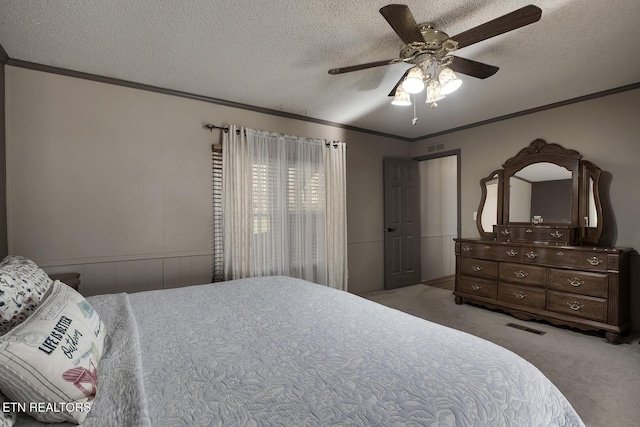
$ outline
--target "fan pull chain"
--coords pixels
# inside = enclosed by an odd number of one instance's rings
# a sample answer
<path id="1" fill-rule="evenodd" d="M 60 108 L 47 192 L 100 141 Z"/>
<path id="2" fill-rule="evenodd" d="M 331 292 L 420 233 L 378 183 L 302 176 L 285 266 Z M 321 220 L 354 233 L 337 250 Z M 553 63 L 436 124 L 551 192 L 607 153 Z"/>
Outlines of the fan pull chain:
<path id="1" fill-rule="evenodd" d="M 412 98 L 413 111 L 413 115 L 412 124 L 415 125 L 417 124 L 418 119 L 416 115 L 416 105 L 415 96 L 413 95 L 411 95 L 413 99 Z"/>

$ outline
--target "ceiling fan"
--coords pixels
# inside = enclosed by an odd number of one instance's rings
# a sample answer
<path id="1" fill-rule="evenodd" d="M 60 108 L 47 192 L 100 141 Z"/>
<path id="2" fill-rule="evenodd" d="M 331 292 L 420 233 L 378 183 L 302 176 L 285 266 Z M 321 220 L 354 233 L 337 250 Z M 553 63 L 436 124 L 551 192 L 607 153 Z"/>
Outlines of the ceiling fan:
<path id="1" fill-rule="evenodd" d="M 458 87 L 461 83 L 451 71 L 445 73 L 443 84 L 442 70 L 447 69 L 467 75 L 482 79 L 492 76 L 498 71 L 498 67 L 451 55 L 455 51 L 470 45 L 533 23 L 540 19 L 542 10 L 536 6 L 529 5 L 451 37 L 436 28 L 430 23 L 417 24 L 407 5 L 391 4 L 381 8 L 380 12 L 405 44 L 397 58 L 331 69 L 328 73 L 334 75 L 398 63 L 414 64 L 398 82 L 389 95 L 398 98 L 398 92 L 418 93 L 427 86 L 427 102 L 433 102 L 432 108 L 436 107 L 435 101 L 441 99 L 453 86 Z M 445 91 L 444 87 L 452 78 L 457 81 Z M 410 105 L 409 95 L 405 94 L 404 103 L 399 105 Z M 415 85 L 410 91 L 411 83 L 404 83 L 412 79 Z M 429 84 L 433 85 L 431 93 Z"/>

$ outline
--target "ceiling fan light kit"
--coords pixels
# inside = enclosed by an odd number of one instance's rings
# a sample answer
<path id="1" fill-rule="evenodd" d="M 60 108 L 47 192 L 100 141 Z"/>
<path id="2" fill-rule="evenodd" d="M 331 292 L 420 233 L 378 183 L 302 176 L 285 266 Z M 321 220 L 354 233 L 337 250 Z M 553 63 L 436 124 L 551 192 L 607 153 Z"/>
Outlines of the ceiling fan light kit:
<path id="1" fill-rule="evenodd" d="M 389 95 L 393 97 L 392 105 L 411 105 L 410 94 L 417 94 L 426 88 L 426 102 L 431 104 L 431 108 L 437 108 L 437 101 L 461 87 L 462 81 L 456 76 L 456 72 L 482 79 L 488 78 L 498 71 L 498 67 L 451 55 L 450 53 L 465 47 L 536 22 L 540 19 L 542 11 L 538 6 L 529 5 L 451 37 L 444 32 L 436 29 L 431 23 L 417 24 L 407 5 L 391 4 L 381 8 L 380 12 L 404 43 L 398 58 L 351 66 L 331 69 L 328 74 L 339 74 L 397 63 L 414 64 L 399 81 Z"/>
<path id="2" fill-rule="evenodd" d="M 440 72 L 438 78 L 439 82 L 441 86 L 441 93 L 444 95 L 450 94 L 459 88 L 462 84 L 462 82 L 450 68 L 443 68 Z"/>
<path id="3" fill-rule="evenodd" d="M 410 98 L 410 94 L 404 89 L 403 85 L 398 85 L 398 86 L 395 92 L 394 98 L 392 102 L 393 105 L 402 106 L 408 106 L 412 105 Z"/>
<path id="4" fill-rule="evenodd" d="M 443 94 L 441 85 L 438 80 L 433 79 L 428 82 L 427 86 L 426 97 L 426 103 L 433 103 L 440 100 L 445 98 L 445 95 Z M 433 107 L 433 104 L 432 104 L 432 108 L 436 108 L 438 106 Z"/>
<path id="5" fill-rule="evenodd" d="M 401 85 L 405 91 L 411 94 L 416 94 L 422 91 L 425 87 L 424 79 L 425 79 L 424 73 L 419 66 L 413 66 L 409 71 L 406 77 L 403 81 Z"/>

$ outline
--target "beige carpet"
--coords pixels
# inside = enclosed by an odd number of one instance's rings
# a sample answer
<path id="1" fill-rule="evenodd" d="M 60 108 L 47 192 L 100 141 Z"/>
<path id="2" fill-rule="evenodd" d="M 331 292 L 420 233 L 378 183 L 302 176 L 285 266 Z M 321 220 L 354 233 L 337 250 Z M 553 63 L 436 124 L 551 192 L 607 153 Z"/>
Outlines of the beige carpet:
<path id="1" fill-rule="evenodd" d="M 587 426 L 617 427 L 640 426 L 640 355 L 639 334 L 623 337 L 623 343 L 618 345 L 608 344 L 603 335 L 586 333 L 538 322 L 521 321 L 505 314 L 465 304 L 456 306 L 451 291 L 421 284 L 393 290 L 368 293 L 363 297 L 416 316 L 472 334 L 496 343 L 518 354 L 538 367 L 566 396 Z M 541 335 L 506 326 L 508 322 L 545 332 Z"/>

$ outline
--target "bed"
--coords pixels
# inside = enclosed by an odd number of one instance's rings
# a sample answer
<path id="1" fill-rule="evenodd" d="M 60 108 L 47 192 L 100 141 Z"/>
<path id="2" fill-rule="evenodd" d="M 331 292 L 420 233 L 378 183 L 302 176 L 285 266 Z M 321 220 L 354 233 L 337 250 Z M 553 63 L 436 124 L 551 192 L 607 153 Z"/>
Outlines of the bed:
<path id="1" fill-rule="evenodd" d="M 490 342 L 374 303 L 346 292 L 287 277 L 263 277 L 158 291 L 94 296 L 87 299 L 104 324 L 105 337 L 98 369 L 98 390 L 82 426 L 491 426 L 580 426 L 584 425 L 566 398 L 537 368 L 513 353 Z M 15 426 L 44 425 L 21 412 Z"/>

